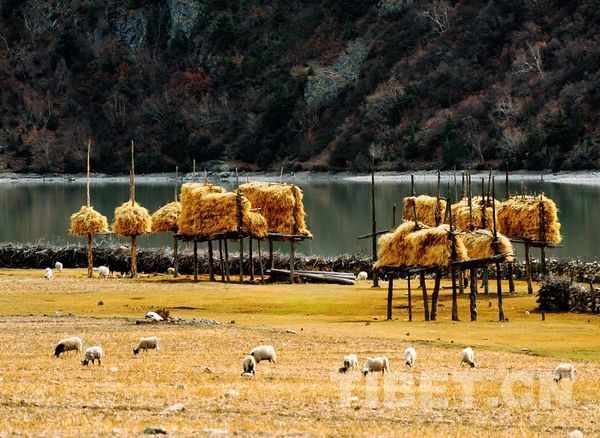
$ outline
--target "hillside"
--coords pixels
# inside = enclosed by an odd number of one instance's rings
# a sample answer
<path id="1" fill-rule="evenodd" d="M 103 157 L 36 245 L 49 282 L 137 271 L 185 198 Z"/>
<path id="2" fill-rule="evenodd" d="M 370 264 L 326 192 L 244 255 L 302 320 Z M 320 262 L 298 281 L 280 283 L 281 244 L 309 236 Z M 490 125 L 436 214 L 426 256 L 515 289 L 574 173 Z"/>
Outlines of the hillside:
<path id="1" fill-rule="evenodd" d="M 373 150 L 378 168 L 392 170 L 464 167 L 499 168 L 508 162 L 511 168 L 568 170 L 600 167 L 599 109 L 600 95 L 600 8 L 597 0 L 558 1 L 336 0 L 314 1 L 170 0 L 159 2 L 144 0 L 3 0 L 0 5 L 0 172 L 83 172 L 87 139 L 93 139 L 93 170 L 111 173 L 127 172 L 130 140 L 137 144 L 136 168 L 142 172 L 189 170 L 194 159 L 199 169 L 232 166 L 251 169 L 367 170 Z"/>

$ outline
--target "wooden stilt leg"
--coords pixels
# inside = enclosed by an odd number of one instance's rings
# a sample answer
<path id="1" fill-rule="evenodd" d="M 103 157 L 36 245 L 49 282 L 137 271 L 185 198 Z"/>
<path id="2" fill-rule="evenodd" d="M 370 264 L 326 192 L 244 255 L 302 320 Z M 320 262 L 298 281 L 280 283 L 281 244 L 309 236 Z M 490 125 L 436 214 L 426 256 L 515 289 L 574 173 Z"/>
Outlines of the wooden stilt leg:
<path id="1" fill-rule="evenodd" d="M 224 243 L 225 261 L 225 268 L 226 282 L 229 283 L 230 281 L 229 259 L 228 248 L 228 243 L 227 239 L 224 239 Z"/>
<path id="2" fill-rule="evenodd" d="M 221 281 L 224 282 L 225 280 L 224 257 L 223 259 L 223 246 L 222 241 L 223 240 L 219 239 L 219 257 L 220 269 Z"/>
<path id="3" fill-rule="evenodd" d="M 243 284 L 244 264 L 244 258 L 243 243 L 243 239 L 244 238 L 240 237 L 239 242 L 240 247 L 239 252 L 239 282 Z"/>
<path id="4" fill-rule="evenodd" d="M 193 269 L 194 281 L 198 281 L 198 262 L 197 245 L 197 241 L 194 241 L 193 246 L 193 254 L 194 252 L 193 259 Z"/>
<path id="5" fill-rule="evenodd" d="M 458 273 L 459 274 L 458 277 L 459 290 L 459 294 L 464 294 L 464 277 L 463 270 L 459 270 Z"/>
<path id="6" fill-rule="evenodd" d="M 215 282 L 214 268 L 213 263 L 214 265 L 213 256 L 213 249 L 212 242 L 210 239 L 208 242 L 208 252 L 209 274 L 209 278 L 211 282 Z"/>
<path id="7" fill-rule="evenodd" d="M 434 287 L 432 293 L 432 297 L 430 317 L 430 321 L 435 321 L 437 317 L 437 313 L 438 301 L 439 294 L 441 282 L 441 272 L 437 270 L 435 274 Z"/>
<path id="8" fill-rule="evenodd" d="M 430 316 L 428 300 L 427 289 L 425 279 L 425 273 L 421 271 L 420 276 L 420 284 L 422 291 L 423 295 L 424 313 L 424 318 L 425 322 L 430 320 Z"/>
<path id="9" fill-rule="evenodd" d="M 501 271 L 499 263 L 496 263 L 496 273 L 497 285 L 498 303 L 499 321 L 504 321 L 505 319 L 503 310 L 502 293 Z"/>
<path id="10" fill-rule="evenodd" d="M 93 261 L 92 240 L 92 234 L 88 234 L 87 237 L 88 237 L 87 246 L 87 256 L 88 274 L 88 278 L 92 278 L 93 268 Z"/>
<path id="11" fill-rule="evenodd" d="M 459 320 L 458 315 L 457 296 L 456 277 L 457 277 L 456 272 L 456 268 L 453 267 L 451 270 L 452 292 L 452 321 L 457 321 Z"/>
<path id="12" fill-rule="evenodd" d="M 249 237 L 249 257 L 250 277 L 250 281 L 253 282 L 254 280 L 254 269 L 253 250 L 253 245 L 252 241 L 253 241 L 252 237 Z"/>
<path id="13" fill-rule="evenodd" d="M 393 283 L 394 277 L 392 273 L 390 273 L 389 276 L 388 286 L 387 307 L 387 320 L 392 320 L 392 312 L 393 290 Z"/>
<path id="14" fill-rule="evenodd" d="M 487 295 L 489 294 L 489 273 L 488 268 L 486 265 L 483 269 L 483 280 L 484 290 L 484 294 Z"/>
<path id="15" fill-rule="evenodd" d="M 179 266 L 178 251 L 178 240 L 175 236 L 174 239 L 174 248 L 173 252 L 174 264 L 174 276 L 177 277 L 179 276 L 179 272 L 178 270 Z"/>
<path id="16" fill-rule="evenodd" d="M 540 247 L 541 267 L 541 271 L 543 276 L 547 276 L 547 269 L 545 251 L 545 247 L 543 246 Z"/>
<path id="17" fill-rule="evenodd" d="M 477 312 L 478 314 L 477 307 L 477 271 L 475 268 L 471 268 L 470 271 L 470 317 L 471 321 L 477 321 Z"/>
<path id="18" fill-rule="evenodd" d="M 132 236 L 131 239 L 131 278 L 135 278 L 138 276 L 137 269 L 137 245 L 136 236 Z"/>
<path id="19" fill-rule="evenodd" d="M 509 284 L 509 293 L 511 294 L 515 294 L 514 271 L 513 267 L 514 268 L 512 263 L 508 263 L 507 268 L 508 274 L 507 272 Z"/>
<path id="20" fill-rule="evenodd" d="M 290 283 L 293 284 L 294 282 L 294 274 L 295 254 L 295 241 L 291 239 L 290 244 Z"/>
<path id="21" fill-rule="evenodd" d="M 408 275 L 408 306 L 409 322 L 412 322 L 412 308 L 411 289 L 411 277 L 412 276 Z"/>
<path id="22" fill-rule="evenodd" d="M 527 282 L 528 294 L 533 294 L 532 281 L 531 263 L 529 251 L 529 246 L 526 242 L 525 245 L 525 252 L 526 272 Z"/>
<path id="23" fill-rule="evenodd" d="M 264 283 L 264 278 L 263 265 L 261 247 L 261 243 L 260 239 L 256 242 L 258 242 L 258 249 L 257 247 L 258 253 L 259 267 L 261 280 L 261 284 Z"/>

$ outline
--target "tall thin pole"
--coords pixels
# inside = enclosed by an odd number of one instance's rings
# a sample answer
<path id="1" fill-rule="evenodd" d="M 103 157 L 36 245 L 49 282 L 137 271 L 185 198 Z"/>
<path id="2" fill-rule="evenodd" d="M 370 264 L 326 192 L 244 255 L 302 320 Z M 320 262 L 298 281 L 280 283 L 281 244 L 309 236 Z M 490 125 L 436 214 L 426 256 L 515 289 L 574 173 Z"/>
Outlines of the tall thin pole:
<path id="1" fill-rule="evenodd" d="M 449 230 L 451 242 L 451 261 L 450 259 L 451 267 L 452 295 L 452 321 L 458 321 L 457 289 L 456 288 L 456 267 L 453 265 L 456 260 L 456 244 L 453 226 L 452 215 L 450 214 L 449 226 Z M 448 192 L 449 194 L 448 199 L 451 199 L 450 192 L 450 187 L 448 187 Z"/>
<path id="2" fill-rule="evenodd" d="M 131 161 L 130 184 L 130 189 L 131 207 L 135 206 L 135 179 L 134 156 L 134 142 L 132 139 L 131 144 Z M 131 236 L 131 278 L 137 278 L 137 246 L 136 235 Z"/>
<path id="3" fill-rule="evenodd" d="M 175 174 L 174 193 L 174 201 L 177 202 L 178 200 L 178 166 L 176 166 Z"/>
<path id="4" fill-rule="evenodd" d="M 90 186 L 90 157 L 91 143 L 91 139 L 88 139 L 87 158 L 87 169 L 86 190 L 86 203 L 87 207 L 91 207 Z"/>
<path id="5" fill-rule="evenodd" d="M 87 171 L 86 194 L 86 204 L 89 209 L 91 207 L 90 186 L 90 159 L 91 143 L 91 139 L 88 139 L 87 158 Z M 87 256 L 88 274 L 88 278 L 92 278 L 93 268 L 93 261 L 92 238 L 92 234 L 88 232 L 87 239 Z"/>
<path id="6" fill-rule="evenodd" d="M 495 262 L 496 270 L 497 288 L 498 304 L 499 320 L 504 321 L 505 319 L 503 310 L 502 289 L 500 262 Z M 499 244 L 497 236 L 496 218 L 495 209 L 495 202 L 492 202 L 492 208 L 493 230 L 493 241 L 494 251 L 496 255 L 500 253 L 499 248 Z M 492 176 L 492 200 L 495 201 L 495 181 Z"/>
<path id="7" fill-rule="evenodd" d="M 372 222 L 372 253 L 373 265 L 377 259 L 377 240 L 376 219 L 375 196 L 375 154 L 372 150 L 371 159 L 371 188 Z M 372 287 L 379 287 L 378 275 L 374 271 L 373 276 L 373 283 Z"/>

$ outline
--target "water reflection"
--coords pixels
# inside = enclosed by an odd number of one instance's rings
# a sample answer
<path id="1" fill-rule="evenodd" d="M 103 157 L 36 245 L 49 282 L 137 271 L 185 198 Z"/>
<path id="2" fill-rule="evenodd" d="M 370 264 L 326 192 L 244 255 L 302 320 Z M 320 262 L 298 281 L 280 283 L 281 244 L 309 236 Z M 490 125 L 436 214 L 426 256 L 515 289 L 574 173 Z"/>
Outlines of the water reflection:
<path id="1" fill-rule="evenodd" d="M 303 190 L 308 226 L 315 239 L 301 243 L 300 251 L 305 254 L 333 256 L 345 253 L 358 253 L 371 254 L 371 239 L 358 240 L 357 236 L 371 232 L 370 182 L 338 180 L 295 181 Z M 70 215 L 78 210 L 85 201 L 85 184 L 81 182 L 28 182 L 0 185 L 0 242 L 41 243 L 61 244 L 70 243 L 82 243 L 81 239 L 68 234 Z M 549 250 L 549 256 L 587 259 L 600 258 L 600 234 L 594 225 L 596 208 L 600 205 L 600 192 L 596 186 L 570 184 L 544 183 L 543 191 L 557 203 L 564 238 L 563 247 Z M 401 222 L 403 198 L 411 193 L 410 181 L 385 181 L 376 184 L 376 204 L 377 230 L 392 228 L 393 203 L 397 205 L 396 224 Z M 114 209 L 129 199 L 129 188 L 126 182 L 95 182 L 91 186 L 91 197 L 94 208 L 107 216 L 110 224 L 114 218 Z M 135 199 L 151 212 L 175 198 L 173 182 L 137 182 Z M 170 246 L 172 242 L 170 235 L 162 233 L 139 238 L 140 247 Z M 435 181 L 416 178 L 415 193 L 435 195 L 437 190 Z M 99 244 L 126 244 L 128 240 L 114 236 L 103 236 L 96 239 Z M 542 188 L 539 181 L 526 181 L 528 192 L 538 192 Z M 503 199 L 505 191 L 504 181 L 497 181 L 496 198 Z M 447 196 L 449 190 L 454 190 L 454 182 L 450 180 L 442 184 L 442 195 Z M 521 192 L 523 183 L 512 180 L 509 187 L 512 193 Z M 481 194 L 481 182 L 474 182 L 474 194 Z M 233 182 L 216 182 L 228 189 L 233 189 Z M 517 254 L 522 256 L 522 247 L 517 247 Z"/>

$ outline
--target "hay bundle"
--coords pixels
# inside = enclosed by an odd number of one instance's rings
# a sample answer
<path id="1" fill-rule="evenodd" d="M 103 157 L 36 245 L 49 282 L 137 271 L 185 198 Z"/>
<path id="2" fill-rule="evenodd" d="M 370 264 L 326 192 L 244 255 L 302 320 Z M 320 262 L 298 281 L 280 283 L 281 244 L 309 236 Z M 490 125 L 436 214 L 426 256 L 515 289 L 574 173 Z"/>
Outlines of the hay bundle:
<path id="1" fill-rule="evenodd" d="M 249 199 L 254 208 L 258 208 L 267 221 L 269 232 L 284 234 L 300 234 L 312 237 L 310 232 L 306 226 L 305 219 L 306 215 L 304 209 L 302 200 L 304 195 L 297 185 L 255 182 L 244 184 L 239 187 L 239 191 Z"/>
<path id="2" fill-rule="evenodd" d="M 181 203 L 176 201 L 165 205 L 157 210 L 152 216 L 152 224 L 151 228 L 152 232 L 172 232 L 176 233 L 178 230 L 178 222 L 181 211 Z"/>
<path id="3" fill-rule="evenodd" d="M 431 227 L 436 227 L 436 206 L 438 202 L 438 198 L 425 195 L 421 195 L 417 197 L 412 196 L 404 198 L 403 221 L 414 221 L 414 209 L 416 209 L 417 217 L 419 221 Z M 439 202 L 439 208 L 438 212 L 439 220 L 443 222 L 443 217 L 446 206 L 446 200 L 440 197 Z"/>
<path id="4" fill-rule="evenodd" d="M 451 260 L 451 239 L 449 233 L 449 228 L 446 224 L 431 228 L 425 226 L 417 230 L 413 222 L 405 222 L 392 233 L 385 234 L 379 239 L 380 247 L 377 261 L 373 268 L 379 268 L 383 266 L 410 266 L 447 267 Z M 468 256 L 466 248 L 460 237 L 456 235 L 456 245 L 457 261 L 467 260 Z"/>
<path id="5" fill-rule="evenodd" d="M 479 229 L 474 231 L 466 232 L 460 235 L 463 242 L 467 250 L 468 256 L 473 259 L 490 257 L 496 254 L 494 250 L 493 241 L 493 233 L 488 230 Z M 512 244 L 508 238 L 498 232 L 498 242 L 499 252 L 506 255 L 506 262 L 512 262 L 514 261 Z"/>
<path id="6" fill-rule="evenodd" d="M 90 206 L 82 206 L 79 211 L 71 215 L 71 222 L 70 233 L 74 235 L 83 236 L 99 233 L 103 233 L 108 231 L 108 225 L 107 218 L 103 215 L 96 211 Z"/>
<path id="7" fill-rule="evenodd" d="M 224 189 L 218 186 L 208 183 L 187 183 L 182 185 L 180 194 L 181 204 L 181 210 L 178 221 L 178 233 L 188 236 L 196 236 L 201 234 L 198 231 L 202 219 L 198 207 L 201 203 L 204 196 L 211 193 L 225 193 Z"/>
<path id="8" fill-rule="evenodd" d="M 544 240 L 554 244 L 559 244 L 562 239 L 560 232 L 560 223 L 558 220 L 558 210 L 555 203 L 550 199 L 544 196 L 541 200 L 539 196 L 515 196 L 503 202 L 497 212 L 498 220 L 498 230 L 503 234 L 511 238 L 525 238 L 540 241 Z M 545 240 L 541 229 L 541 215 L 540 213 L 542 204 L 544 211 L 545 233 Z"/>
<path id="9" fill-rule="evenodd" d="M 209 236 L 214 234 L 238 231 L 238 194 L 230 193 L 205 193 L 201 196 L 194 198 L 195 203 L 191 204 L 189 199 L 182 198 L 182 212 L 179 223 L 179 233 L 189 236 Z M 245 197 L 240 195 L 240 203 L 243 229 L 255 237 L 266 237 L 268 230 L 267 223 L 263 215 L 251 211 L 251 202 Z M 187 216 L 183 217 L 185 212 Z"/>
<path id="10" fill-rule="evenodd" d="M 482 229 L 482 218 L 483 208 L 485 205 L 485 213 L 486 225 L 485 229 L 493 230 L 493 213 L 492 202 L 495 202 L 496 216 L 501 204 L 499 201 L 480 197 L 472 197 L 472 209 L 473 224 L 476 229 Z M 466 230 L 470 230 L 470 215 L 468 202 L 468 198 L 464 198 L 457 203 L 451 206 L 451 211 L 453 224 L 457 229 Z"/>
<path id="11" fill-rule="evenodd" d="M 151 217 L 146 208 L 142 207 L 136 202 L 132 205 L 131 201 L 128 201 L 115 209 L 115 219 L 112 225 L 112 228 L 115 234 L 122 236 L 138 236 L 151 232 Z"/>

